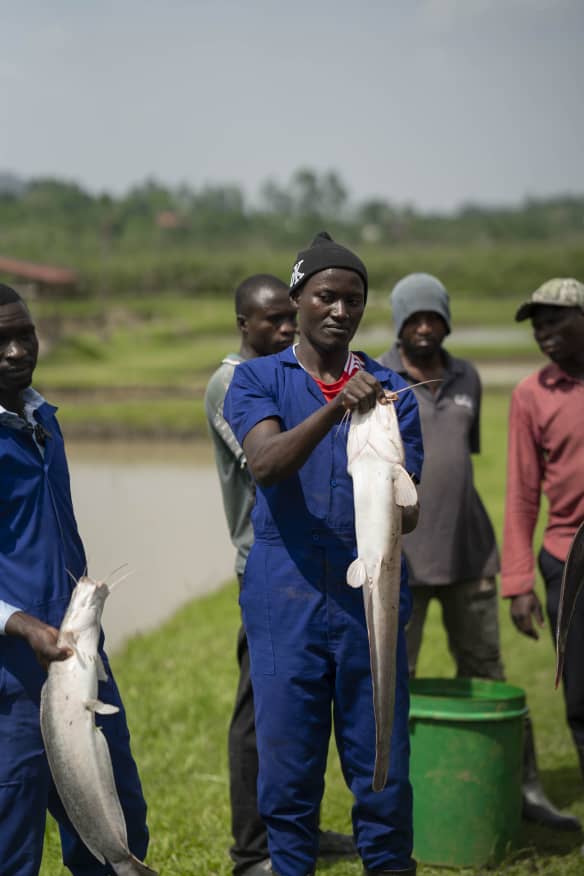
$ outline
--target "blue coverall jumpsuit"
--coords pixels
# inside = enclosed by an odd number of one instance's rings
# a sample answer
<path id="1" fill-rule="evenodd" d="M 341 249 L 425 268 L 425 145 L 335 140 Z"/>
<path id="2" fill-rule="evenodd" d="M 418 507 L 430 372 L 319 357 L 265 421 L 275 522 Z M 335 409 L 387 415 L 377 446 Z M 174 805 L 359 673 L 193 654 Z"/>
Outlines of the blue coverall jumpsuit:
<path id="1" fill-rule="evenodd" d="M 73 511 L 63 439 L 55 415 L 56 408 L 44 402 L 36 411 L 36 418 L 49 434 L 42 457 L 29 432 L 0 424 L 0 599 L 58 628 L 70 599 L 73 585 L 69 573 L 77 578 L 85 572 L 86 562 Z M 101 865 L 86 848 L 67 819 L 51 778 L 40 732 L 39 715 L 40 691 L 46 676 L 30 647 L 19 637 L 0 636 L 0 873 L 4 876 L 36 876 L 40 868 L 47 808 L 59 823 L 64 863 L 76 876 L 102 876 L 115 873 L 111 868 Z M 120 713 L 99 720 L 111 753 L 120 800 L 126 817 L 130 850 L 140 859 L 145 858 L 148 842 L 146 808 L 135 763 L 132 758 L 124 709 L 106 657 L 101 651 L 109 680 L 99 685 L 99 698 L 120 707 Z"/>
<path id="2" fill-rule="evenodd" d="M 371 790 L 375 748 L 375 734 L 369 652 L 362 592 L 346 585 L 346 569 L 356 555 L 352 481 L 347 473 L 346 430 L 332 428 L 296 474 L 272 486 L 259 488 L 253 513 L 254 543 L 247 564 L 240 600 L 249 641 L 260 769 L 258 783 L 259 811 L 267 826 L 273 869 L 281 876 L 305 876 L 313 871 L 317 853 L 318 818 L 333 714 L 336 740 L 344 776 L 354 796 L 353 823 L 358 850 L 368 869 L 405 869 L 412 864 L 412 795 L 409 781 L 408 674 L 404 630 L 410 612 L 410 596 L 403 561 L 397 662 L 397 685 L 390 771 L 387 787 L 378 794 Z M 240 443 L 257 423 L 272 416 L 279 419 L 283 430 L 292 429 L 326 402 L 315 381 L 300 367 L 291 348 L 279 354 L 255 359 L 238 366 L 225 400 L 224 413 Z M 416 398 L 408 391 L 396 403 L 408 471 L 420 477 L 423 454 Z M 389 390 L 407 386 L 402 378 L 360 353 L 367 369 Z"/>

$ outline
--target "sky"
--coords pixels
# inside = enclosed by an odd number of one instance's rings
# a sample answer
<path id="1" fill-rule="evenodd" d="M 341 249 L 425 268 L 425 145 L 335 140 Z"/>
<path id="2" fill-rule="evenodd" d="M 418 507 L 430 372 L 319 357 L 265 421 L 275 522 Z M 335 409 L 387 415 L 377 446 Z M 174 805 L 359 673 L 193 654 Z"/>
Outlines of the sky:
<path id="1" fill-rule="evenodd" d="M 189 0 L 28 0 L 16 4 L 0 0 L 3 44 L 0 64 L 0 169 L 26 177 L 50 175 L 77 182 L 91 190 L 118 194 L 149 177 L 170 185 L 238 183 L 253 201 L 268 177 L 284 185 L 300 166 L 338 171 L 355 201 L 378 197 L 428 210 L 452 210 L 464 203 L 515 204 L 527 197 L 584 193 L 584 0 L 299 0 Z"/>

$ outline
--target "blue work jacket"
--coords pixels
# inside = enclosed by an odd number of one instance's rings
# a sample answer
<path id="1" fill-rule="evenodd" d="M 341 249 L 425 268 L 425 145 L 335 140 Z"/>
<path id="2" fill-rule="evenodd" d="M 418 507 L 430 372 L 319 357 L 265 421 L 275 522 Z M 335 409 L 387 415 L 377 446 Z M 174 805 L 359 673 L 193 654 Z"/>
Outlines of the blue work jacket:
<path id="1" fill-rule="evenodd" d="M 312 542 L 332 547 L 340 540 L 346 546 L 355 544 L 354 506 L 352 480 L 347 471 L 347 428 L 334 426 L 316 447 L 302 467 L 291 476 L 271 486 L 257 486 L 256 503 L 252 515 L 255 540 L 282 543 L 290 546 Z M 250 360 L 238 365 L 225 399 L 224 414 L 241 445 L 251 429 L 265 418 L 275 417 L 280 421 L 282 430 L 289 430 L 298 425 L 327 402 L 315 381 L 299 364 L 291 347 L 278 354 Z M 408 472 L 420 478 L 423 459 L 423 449 L 417 402 L 413 391 L 399 395 L 396 408 L 405 454 L 405 467 Z M 409 386 L 402 378 L 362 353 L 358 353 L 368 371 L 387 389 L 394 390 Z"/>
<path id="2" fill-rule="evenodd" d="M 56 408 L 45 402 L 35 412 L 36 419 L 49 433 L 42 456 L 30 432 L 0 424 L 0 599 L 56 627 L 60 626 L 74 586 L 72 577 L 76 579 L 84 573 L 86 565 L 84 549 L 78 533 L 71 497 L 69 476 L 62 435 L 55 414 Z M 31 698 L 37 699 L 45 675 L 29 646 L 22 639 L 0 635 L 0 695 L 15 693 L 24 688 Z"/>

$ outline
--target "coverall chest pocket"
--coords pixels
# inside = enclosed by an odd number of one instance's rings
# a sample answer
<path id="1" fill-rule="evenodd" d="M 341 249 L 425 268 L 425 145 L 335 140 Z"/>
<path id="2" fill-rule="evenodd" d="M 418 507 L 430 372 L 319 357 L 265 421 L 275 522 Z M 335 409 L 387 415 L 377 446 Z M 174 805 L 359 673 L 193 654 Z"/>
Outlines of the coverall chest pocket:
<path id="1" fill-rule="evenodd" d="M 267 553 L 256 543 L 252 548 L 247 561 L 240 598 L 243 620 L 248 642 L 252 674 L 275 675 L 274 652 L 270 619 L 269 594 L 270 583 L 267 566 Z"/>

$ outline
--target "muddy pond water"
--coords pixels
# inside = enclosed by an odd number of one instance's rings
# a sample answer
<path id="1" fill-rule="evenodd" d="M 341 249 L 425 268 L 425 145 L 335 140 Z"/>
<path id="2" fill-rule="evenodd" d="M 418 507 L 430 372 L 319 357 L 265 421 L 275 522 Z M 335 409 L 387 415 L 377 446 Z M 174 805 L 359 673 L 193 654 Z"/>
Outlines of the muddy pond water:
<path id="1" fill-rule="evenodd" d="M 89 574 L 102 579 L 124 563 L 133 574 L 116 588 L 106 603 L 103 620 L 108 651 L 115 651 L 130 636 L 156 627 L 188 601 L 217 588 L 233 576 L 234 552 L 227 534 L 219 486 L 209 444 L 141 443 L 115 441 L 93 444 L 68 442 L 72 492 L 79 527 L 87 552 Z"/>

